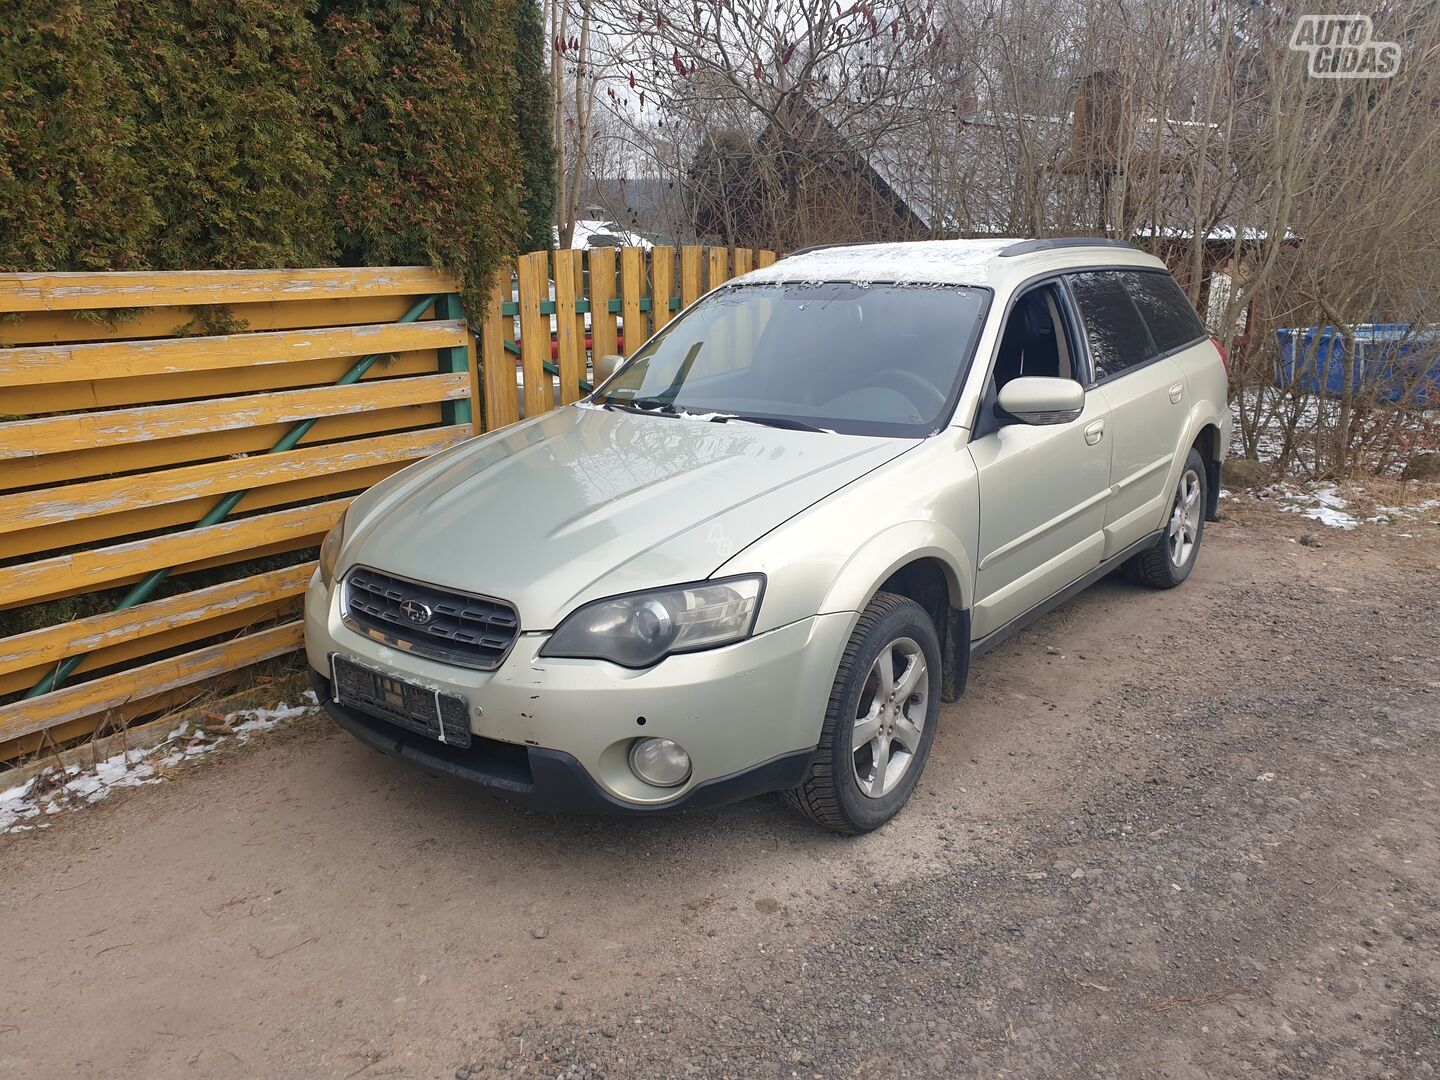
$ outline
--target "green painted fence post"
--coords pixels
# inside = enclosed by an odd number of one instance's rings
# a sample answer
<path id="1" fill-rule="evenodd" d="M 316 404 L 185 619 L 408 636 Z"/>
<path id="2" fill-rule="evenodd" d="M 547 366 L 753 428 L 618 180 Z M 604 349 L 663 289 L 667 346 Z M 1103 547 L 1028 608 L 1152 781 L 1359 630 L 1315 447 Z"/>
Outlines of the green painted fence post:
<path id="1" fill-rule="evenodd" d="M 464 345 L 439 349 L 439 371 L 453 373 L 469 373 L 469 349 Z M 472 406 L 468 395 L 464 398 L 442 402 L 442 421 L 447 425 L 470 424 Z M 442 294 L 435 299 L 435 317 L 440 320 L 450 320 L 464 318 L 460 298 L 458 294 Z"/>

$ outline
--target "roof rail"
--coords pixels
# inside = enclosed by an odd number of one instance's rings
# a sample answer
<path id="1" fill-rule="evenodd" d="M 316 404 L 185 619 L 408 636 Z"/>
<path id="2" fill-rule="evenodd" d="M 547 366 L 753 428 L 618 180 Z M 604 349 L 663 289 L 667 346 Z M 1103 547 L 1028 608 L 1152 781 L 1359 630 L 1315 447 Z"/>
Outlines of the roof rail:
<path id="1" fill-rule="evenodd" d="M 1127 241 L 1105 238 L 1071 237 L 1060 237 L 1056 238 L 1027 240 L 1007 246 L 998 253 L 998 257 L 1011 257 L 1046 251 L 1074 248 L 1086 248 L 1101 247 L 1140 250 Z"/>

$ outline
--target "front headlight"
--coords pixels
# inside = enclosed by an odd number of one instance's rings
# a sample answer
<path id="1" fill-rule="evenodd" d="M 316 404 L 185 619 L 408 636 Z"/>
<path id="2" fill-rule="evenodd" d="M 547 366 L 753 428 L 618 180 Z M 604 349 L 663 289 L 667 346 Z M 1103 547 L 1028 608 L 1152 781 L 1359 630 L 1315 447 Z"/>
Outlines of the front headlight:
<path id="1" fill-rule="evenodd" d="M 650 666 L 671 653 L 689 652 L 727 644 L 749 637 L 755 621 L 764 584 L 764 576 L 757 575 L 697 583 L 600 600 L 577 609 L 563 621 L 540 652 L 542 656 L 604 659 L 632 669 Z"/>
<path id="2" fill-rule="evenodd" d="M 335 566 L 343 543 L 346 521 L 346 514 L 342 513 L 341 518 L 327 534 L 319 548 L 318 567 L 322 583 L 329 589 L 333 584 Z"/>

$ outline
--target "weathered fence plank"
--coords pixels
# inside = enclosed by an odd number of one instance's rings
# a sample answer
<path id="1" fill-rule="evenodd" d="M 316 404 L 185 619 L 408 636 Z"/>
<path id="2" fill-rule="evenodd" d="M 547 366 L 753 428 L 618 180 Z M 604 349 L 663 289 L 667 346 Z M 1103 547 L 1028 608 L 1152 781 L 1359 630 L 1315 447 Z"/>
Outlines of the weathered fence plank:
<path id="1" fill-rule="evenodd" d="M 626 247 L 621 250 L 621 276 L 622 308 L 625 336 L 624 355 L 631 356 L 649 337 L 646 319 L 642 312 L 641 303 L 645 290 L 645 252 L 642 248 Z"/>
<path id="2" fill-rule="evenodd" d="M 591 320 L 592 352 L 595 357 L 620 354 L 619 331 L 616 315 L 610 308 L 610 302 L 616 298 L 616 255 L 615 248 L 596 248 L 588 252 Z"/>
<path id="3" fill-rule="evenodd" d="M 262 542 L 273 543 L 289 539 L 320 538 L 336 521 L 351 499 L 346 498 L 286 509 L 204 527 L 61 555 L 7 568 L 0 582 L 0 610 L 76 590 L 101 589 L 129 576 L 221 556 L 242 556 Z"/>
<path id="4" fill-rule="evenodd" d="M 249 490 L 320 475 L 329 475 L 427 456 L 469 437 L 467 431 L 444 428 L 414 431 L 259 456 L 248 462 L 242 478 L 237 478 L 235 461 L 214 461 L 156 472 L 132 474 L 57 487 L 43 488 L 0 497 L 0 535 L 90 516 L 101 516 L 231 492 L 243 478 L 243 486 Z"/>
<path id="5" fill-rule="evenodd" d="M 492 430 L 519 420 L 515 360 L 505 349 L 507 319 L 502 315 L 502 309 L 510 294 L 510 276 L 507 270 L 497 273 L 486 295 L 486 304 L 479 333 L 485 397 L 486 426 Z"/>
<path id="6" fill-rule="evenodd" d="M 227 305 L 245 303 L 325 299 L 362 296 L 421 295 L 454 292 L 454 278 L 441 271 L 419 267 L 278 270 L 181 271 L 89 273 L 0 273 L 0 312 L 81 310 L 167 306 Z"/>
<path id="7" fill-rule="evenodd" d="M 517 261 L 517 273 L 520 328 L 520 344 L 523 367 L 525 416 L 533 417 L 553 407 L 551 379 L 542 366 L 550 357 L 550 320 L 540 312 L 540 304 L 549 299 L 548 252 L 537 252 L 521 256 Z"/>
<path id="8" fill-rule="evenodd" d="M 651 253 L 651 309 L 653 329 L 658 332 L 672 317 L 670 301 L 674 291 L 674 248 L 661 246 L 653 249 Z"/>
<path id="9" fill-rule="evenodd" d="M 316 564 L 308 562 L 156 600 L 126 610 L 110 611 L 6 638 L 4 652 L 0 654 L 0 676 L 53 663 L 75 654 L 90 653 L 194 623 L 202 623 L 214 616 L 253 609 L 268 603 L 301 596 Z"/>
<path id="10" fill-rule="evenodd" d="M 315 417 L 466 397 L 470 392 L 468 375 L 445 374 L 312 388 L 236 398 L 213 398 L 205 401 L 22 420 L 0 425 L 0 460 L 94 448 L 144 440 L 164 439 L 230 428 L 245 428 L 262 424 L 299 421 Z"/>
<path id="11" fill-rule="evenodd" d="M 577 323 L 576 308 L 578 267 L 583 253 L 572 250 L 557 250 L 554 254 L 554 270 L 556 317 L 556 353 L 559 372 L 559 400 L 561 404 L 568 404 L 580 399 L 579 385 L 584 373 L 585 342 L 582 323 Z"/>
<path id="12" fill-rule="evenodd" d="M 288 432 L 292 423 L 278 422 L 255 427 L 209 432 L 180 437 L 6 460 L 0 460 L 0 491 L 85 479 L 96 475 L 165 467 L 176 462 L 248 455 L 270 449 Z M 301 441 L 302 446 L 365 435 L 435 425 L 441 421 L 439 404 L 425 403 L 322 417 Z"/>
<path id="13" fill-rule="evenodd" d="M 17 386 L 81 380 L 121 378 L 291 363 L 299 361 L 448 348 L 465 345 L 467 330 L 464 320 L 453 320 L 239 334 L 216 337 L 196 337 L 0 349 L 0 385 Z"/>
<path id="14" fill-rule="evenodd" d="M 696 301 L 703 291 L 702 280 L 702 262 L 704 255 L 703 249 L 696 246 L 687 246 L 681 249 L 680 267 L 680 305 L 682 310 L 688 307 Z"/>
<path id="15" fill-rule="evenodd" d="M 142 694 L 151 695 L 188 685 L 299 649 L 303 642 L 303 626 L 297 621 L 217 644 L 181 656 L 152 663 L 0 707 L 0 742 L 12 740 L 56 725 L 103 712 Z"/>
<path id="16" fill-rule="evenodd" d="M 117 379 L 104 378 L 13 387 L 5 390 L 4 409 L 7 414 L 21 416 L 97 409 L 244 394 L 335 383 L 354 365 L 356 357 L 347 356 L 318 360 Z M 372 367 L 365 377 L 370 381 L 407 374 L 433 374 L 436 370 L 435 350 L 391 353 Z"/>
<path id="17" fill-rule="evenodd" d="M 729 267 L 729 250 L 721 247 L 715 247 L 708 250 L 708 260 L 707 289 L 714 289 L 730 278 Z"/>

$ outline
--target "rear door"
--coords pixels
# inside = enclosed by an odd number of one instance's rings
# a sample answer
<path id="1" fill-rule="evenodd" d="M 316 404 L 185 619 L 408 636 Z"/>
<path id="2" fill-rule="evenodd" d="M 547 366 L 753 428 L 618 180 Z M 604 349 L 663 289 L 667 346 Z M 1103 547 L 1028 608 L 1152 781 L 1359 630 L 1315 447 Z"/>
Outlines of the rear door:
<path id="1" fill-rule="evenodd" d="M 1102 394 L 1109 407 L 1107 436 L 1111 444 L 1110 497 L 1105 508 L 1103 558 L 1110 558 L 1160 527 L 1171 497 L 1166 485 L 1185 419 L 1186 380 L 1167 339 L 1157 342 L 1146 317 L 1169 286 L 1179 290 L 1167 272 L 1104 270 L 1069 274 L 1068 284 L 1082 321 L 1093 374 L 1092 391 Z"/>

